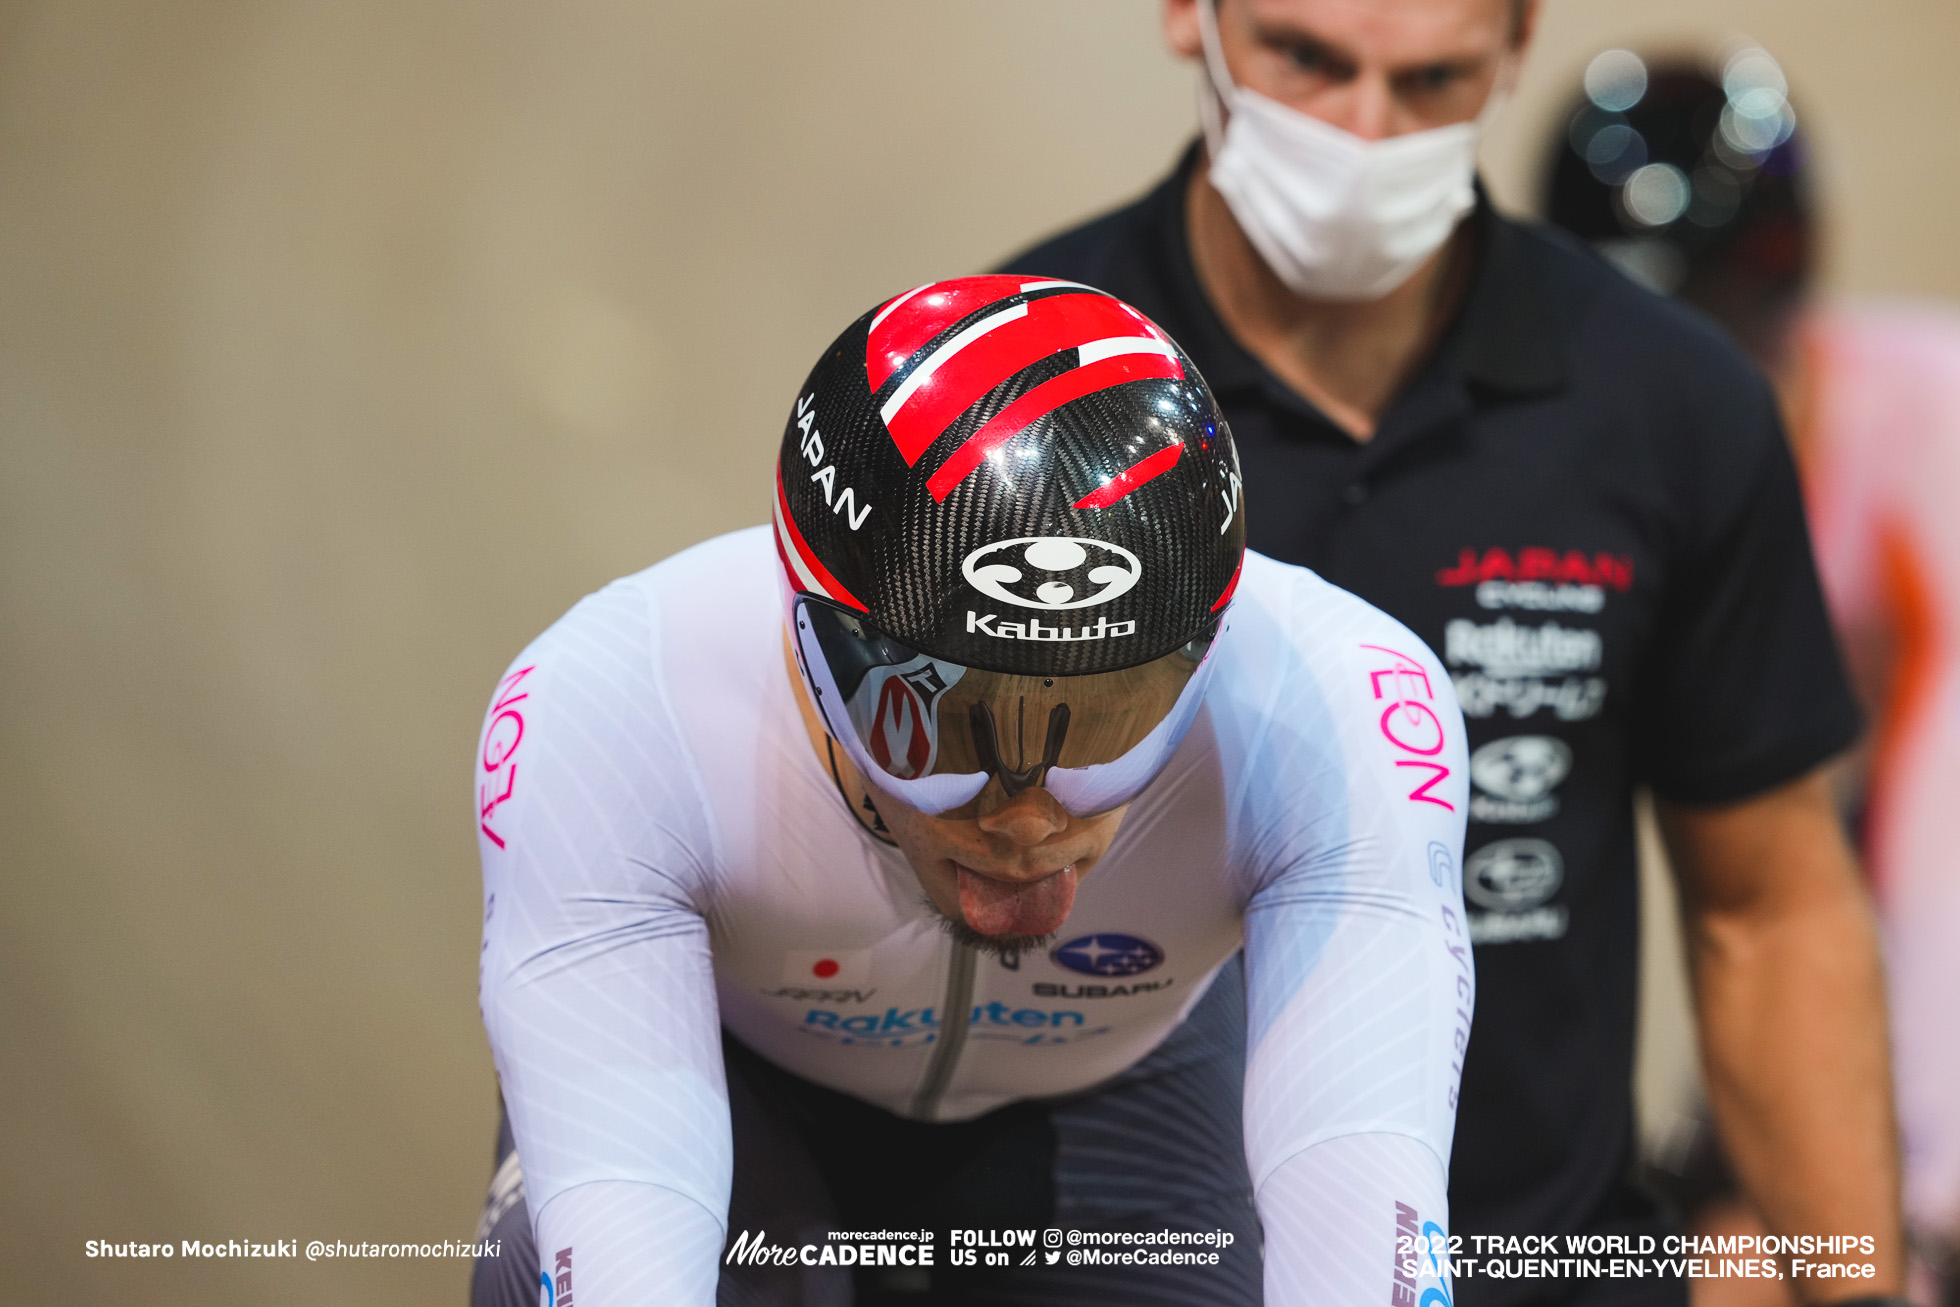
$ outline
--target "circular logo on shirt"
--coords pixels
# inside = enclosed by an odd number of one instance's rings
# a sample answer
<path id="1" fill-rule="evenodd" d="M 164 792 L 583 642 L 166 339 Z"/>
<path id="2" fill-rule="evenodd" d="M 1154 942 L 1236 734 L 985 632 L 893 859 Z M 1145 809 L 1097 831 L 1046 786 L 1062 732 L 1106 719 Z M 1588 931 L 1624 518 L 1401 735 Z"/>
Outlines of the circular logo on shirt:
<path id="1" fill-rule="evenodd" d="M 962 562 L 962 574 L 975 589 L 1001 602 L 1022 607 L 1052 611 L 1087 608 L 1114 600 L 1132 589 L 1140 579 L 1142 568 L 1138 557 L 1122 547 L 1094 539 L 1073 537 L 1024 537 L 986 545 L 970 553 Z"/>
<path id="2" fill-rule="evenodd" d="M 1564 742 L 1551 736 L 1523 735 L 1495 740 L 1480 747 L 1472 754 L 1469 767 L 1471 779 L 1484 792 L 1503 799 L 1526 802 L 1544 798 L 1570 773 L 1573 753 Z"/>
<path id="3" fill-rule="evenodd" d="M 1077 938 L 1057 946 L 1049 956 L 1058 965 L 1083 974 L 1106 977 L 1131 976 L 1153 969 L 1162 963 L 1165 954 L 1158 946 L 1141 938 L 1119 933 L 1100 933 Z"/>
<path id="4" fill-rule="evenodd" d="M 1480 847 L 1464 861 L 1464 891 L 1467 898 L 1486 908 L 1502 911 L 1515 911 L 1534 907 L 1548 899 L 1560 886 L 1563 870 L 1562 857 L 1555 846 L 1542 839 L 1521 838 L 1500 840 Z"/>

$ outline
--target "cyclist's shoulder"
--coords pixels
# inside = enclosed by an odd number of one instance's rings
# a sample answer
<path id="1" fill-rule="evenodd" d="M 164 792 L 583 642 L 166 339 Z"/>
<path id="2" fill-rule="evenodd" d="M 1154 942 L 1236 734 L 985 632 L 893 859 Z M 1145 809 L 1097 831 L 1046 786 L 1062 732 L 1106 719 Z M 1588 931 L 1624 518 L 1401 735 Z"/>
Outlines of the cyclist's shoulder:
<path id="1" fill-rule="evenodd" d="M 1440 668 L 1434 654 L 1407 626 L 1377 606 L 1304 567 L 1283 563 L 1248 549 L 1232 612 L 1233 640 L 1261 651 L 1268 668 L 1259 675 L 1294 678 L 1305 672 L 1317 681 L 1342 674 L 1358 660 L 1365 662 L 1377 646 L 1395 649 L 1426 665 Z"/>
<path id="2" fill-rule="evenodd" d="M 539 804 L 577 812 L 596 829 L 637 832 L 631 838 L 713 863 L 709 788 L 720 778 L 720 795 L 738 807 L 755 753 L 795 729 L 795 717 L 768 688 L 784 682 L 772 548 L 764 530 L 735 533 L 704 542 L 588 594 L 534 640 L 512 664 L 493 692 L 481 739 L 484 769 L 498 771 L 500 817 L 513 826 Z"/>
<path id="3" fill-rule="evenodd" d="M 1220 645 L 1231 670 L 1213 681 L 1225 689 L 1207 701 L 1221 764 L 1242 782 L 1234 791 L 1243 823 L 1265 834 L 1318 830 L 1321 816 L 1335 811 L 1400 827 L 1408 816 L 1427 813 L 1402 801 L 1409 786 L 1393 789 L 1409 767 L 1416 781 L 1452 776 L 1461 747 L 1461 725 L 1453 685 L 1439 658 L 1409 628 L 1379 607 L 1309 571 L 1248 553 L 1230 629 Z M 1402 717 L 1387 722 L 1384 713 L 1400 705 Z"/>
<path id="4" fill-rule="evenodd" d="M 704 631 L 721 626 L 711 619 L 717 614 L 732 621 L 751 611 L 776 612 L 775 560 L 769 527 L 754 526 L 719 535 L 687 547 L 638 572 L 619 578 L 599 594 L 618 590 L 641 597 L 653 606 L 653 618 L 664 628 L 683 625 Z"/>
<path id="5" fill-rule="evenodd" d="M 1306 768 L 1318 775 L 1328 759 L 1360 740 L 1373 739 L 1382 696 L 1408 682 L 1454 713 L 1454 692 L 1440 660 L 1414 633 L 1388 613 L 1310 571 L 1249 552 L 1219 651 L 1225 660 L 1207 700 L 1224 761 L 1264 772 Z"/>
<path id="6" fill-rule="evenodd" d="M 540 635 L 531 648 L 556 650 L 586 648 L 619 654 L 636 653 L 657 644 L 681 647 L 741 638 L 775 611 L 771 572 L 771 550 L 767 528 L 752 527 L 715 537 L 682 550 L 640 571 L 619 577 L 580 600 Z"/>
<path id="7" fill-rule="evenodd" d="M 674 703 L 721 694 L 721 684 L 732 676 L 751 682 L 773 655 L 772 632 L 779 608 L 771 573 L 773 558 L 766 528 L 752 528 L 707 540 L 586 595 L 536 637 L 510 664 L 504 678 L 525 673 L 538 710 L 553 702 L 567 712 L 671 720 Z M 738 685 L 728 692 L 740 698 L 747 693 Z"/>

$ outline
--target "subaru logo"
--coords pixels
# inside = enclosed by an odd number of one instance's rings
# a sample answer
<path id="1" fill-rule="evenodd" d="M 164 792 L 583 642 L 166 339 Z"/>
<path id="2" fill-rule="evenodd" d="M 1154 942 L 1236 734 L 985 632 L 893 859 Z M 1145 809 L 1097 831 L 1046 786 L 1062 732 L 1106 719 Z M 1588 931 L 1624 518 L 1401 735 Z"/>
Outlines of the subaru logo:
<path id="1" fill-rule="evenodd" d="M 1125 934 L 1102 933 L 1080 937 L 1060 945 L 1051 952 L 1051 959 L 1059 965 L 1083 974 L 1106 977 L 1131 976 L 1153 969 L 1164 960 L 1163 950 L 1147 940 Z"/>
<path id="2" fill-rule="evenodd" d="M 1471 778 L 1479 788 L 1492 795 L 1516 801 L 1533 801 L 1548 795 L 1570 773 L 1573 755 L 1570 747 L 1556 737 L 1533 735 L 1506 737 L 1484 744 L 1472 754 L 1469 766 Z"/>
<path id="3" fill-rule="evenodd" d="M 961 564 L 964 577 L 976 590 L 998 601 L 1026 608 L 1054 611 L 1086 608 L 1109 602 L 1130 591 L 1140 579 L 1142 568 L 1138 557 L 1122 547 L 1085 537 L 1024 537 L 989 544 L 970 553 Z"/>
<path id="4" fill-rule="evenodd" d="M 1562 881 L 1563 865 L 1559 849 L 1543 839 L 1516 838 L 1497 841 L 1479 848 L 1464 861 L 1464 893 L 1473 903 L 1497 911 L 1516 911 L 1534 907 L 1551 897 Z"/>

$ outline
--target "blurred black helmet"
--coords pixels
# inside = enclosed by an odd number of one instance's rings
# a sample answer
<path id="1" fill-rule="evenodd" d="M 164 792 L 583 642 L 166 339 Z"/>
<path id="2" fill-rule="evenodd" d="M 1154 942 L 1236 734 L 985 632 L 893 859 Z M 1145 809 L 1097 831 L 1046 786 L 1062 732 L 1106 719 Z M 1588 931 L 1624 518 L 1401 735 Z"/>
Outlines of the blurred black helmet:
<path id="1" fill-rule="evenodd" d="M 1210 636 L 1235 585 L 1245 546 L 1238 467 L 1228 429 L 1197 369 L 1165 333 L 1128 304 L 1078 283 L 985 275 L 924 285 L 866 312 L 819 359 L 789 415 L 778 462 L 777 541 L 791 591 L 826 601 L 913 650 L 969 667 L 1033 676 L 1074 676 L 1136 667 Z"/>
<path id="2" fill-rule="evenodd" d="M 1583 238 L 1637 280 L 1702 307 L 1754 348 L 1783 322 L 1807 289 L 1814 262 L 1814 220 L 1806 170 L 1807 149 L 1781 67 L 1762 49 L 1746 48 L 1729 59 L 1718 76 L 1689 61 L 1645 61 L 1627 50 L 1604 51 L 1587 68 L 1583 93 L 1566 116 L 1548 162 L 1544 209 L 1547 220 Z"/>

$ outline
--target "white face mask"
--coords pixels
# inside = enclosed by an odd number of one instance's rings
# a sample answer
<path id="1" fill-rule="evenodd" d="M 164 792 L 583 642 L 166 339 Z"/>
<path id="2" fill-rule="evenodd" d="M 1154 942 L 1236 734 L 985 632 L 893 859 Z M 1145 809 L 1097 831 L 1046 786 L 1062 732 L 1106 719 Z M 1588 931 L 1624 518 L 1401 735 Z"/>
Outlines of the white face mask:
<path id="1" fill-rule="evenodd" d="M 1374 300 L 1406 281 L 1446 240 L 1473 203 L 1477 141 L 1499 98 L 1496 93 L 1476 120 L 1371 142 L 1232 83 L 1219 46 L 1213 0 L 1198 0 L 1209 87 L 1200 93 L 1200 107 L 1210 159 L 1210 183 L 1223 197 L 1245 235 L 1280 280 L 1300 296 L 1329 300 Z M 1221 101 L 1230 123 L 1220 124 Z"/>

